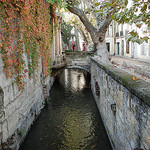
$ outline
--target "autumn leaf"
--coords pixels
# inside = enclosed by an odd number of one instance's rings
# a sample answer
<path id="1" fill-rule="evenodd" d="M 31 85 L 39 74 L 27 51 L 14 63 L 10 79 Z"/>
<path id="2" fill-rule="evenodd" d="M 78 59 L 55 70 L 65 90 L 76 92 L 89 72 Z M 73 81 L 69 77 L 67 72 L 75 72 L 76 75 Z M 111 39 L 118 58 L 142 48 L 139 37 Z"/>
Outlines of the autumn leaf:
<path id="1" fill-rule="evenodd" d="M 96 146 L 97 145 L 92 145 L 92 148 L 95 148 Z"/>
<path id="2" fill-rule="evenodd" d="M 139 80 L 136 76 L 132 76 L 132 80 Z"/>

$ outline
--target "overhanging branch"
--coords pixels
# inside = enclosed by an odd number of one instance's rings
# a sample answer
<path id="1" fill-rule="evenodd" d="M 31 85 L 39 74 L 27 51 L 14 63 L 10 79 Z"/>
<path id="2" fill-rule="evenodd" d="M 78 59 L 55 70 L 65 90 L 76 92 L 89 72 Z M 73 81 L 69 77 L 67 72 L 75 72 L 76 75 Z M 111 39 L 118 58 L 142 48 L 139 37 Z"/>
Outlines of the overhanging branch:
<path id="1" fill-rule="evenodd" d="M 90 34 L 92 35 L 92 34 L 97 32 L 97 30 L 90 22 L 85 14 L 82 10 L 77 8 L 73 6 L 68 6 L 67 9 L 72 13 L 78 16 L 84 25 L 87 29 Z"/>
<path id="2" fill-rule="evenodd" d="M 99 31 L 102 32 L 106 33 L 107 29 L 109 26 L 112 20 L 111 18 L 111 14 L 109 14 L 103 22 L 101 26 Z"/>

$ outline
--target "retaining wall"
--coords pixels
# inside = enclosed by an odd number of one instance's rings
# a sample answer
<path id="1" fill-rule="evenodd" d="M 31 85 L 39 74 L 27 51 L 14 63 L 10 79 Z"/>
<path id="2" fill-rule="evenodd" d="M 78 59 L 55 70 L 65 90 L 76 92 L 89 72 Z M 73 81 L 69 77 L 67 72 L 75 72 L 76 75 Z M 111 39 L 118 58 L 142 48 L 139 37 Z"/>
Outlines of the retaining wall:
<path id="1" fill-rule="evenodd" d="M 48 95 L 50 89 L 53 83 L 53 78 L 49 77 L 47 78 L 42 75 L 42 67 L 40 62 L 39 66 L 39 71 L 36 72 L 36 77 L 35 79 L 27 77 L 25 86 L 24 90 L 20 91 L 19 92 L 18 87 L 16 84 L 12 84 L 12 80 L 10 79 L 6 79 L 6 77 L 2 70 L 3 68 L 3 63 L 0 55 L 0 146 L 0 150 L 17 150 L 19 147 L 19 145 L 22 141 L 26 135 L 30 127 L 38 115 L 41 111 L 42 108 L 44 107 L 45 99 Z"/>
<path id="2" fill-rule="evenodd" d="M 91 88 L 98 107 L 106 129 L 113 147 L 113 149 L 118 150 L 133 150 L 136 148 L 142 148 L 145 150 L 150 150 L 150 84 L 142 80 L 132 80 L 132 75 L 129 74 L 109 64 L 104 64 L 92 58 L 91 61 Z"/>

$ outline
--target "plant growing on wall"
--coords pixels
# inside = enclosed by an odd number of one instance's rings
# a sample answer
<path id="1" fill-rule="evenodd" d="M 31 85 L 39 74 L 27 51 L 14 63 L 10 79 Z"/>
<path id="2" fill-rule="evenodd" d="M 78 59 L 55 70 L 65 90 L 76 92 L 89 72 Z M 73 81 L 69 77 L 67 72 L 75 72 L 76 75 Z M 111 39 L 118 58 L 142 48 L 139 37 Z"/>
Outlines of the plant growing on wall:
<path id="1" fill-rule="evenodd" d="M 34 76 L 35 72 L 38 68 L 38 66 L 40 59 L 42 60 L 43 72 L 46 76 L 50 73 L 51 67 L 51 47 L 53 35 L 53 21 L 56 16 L 56 10 L 55 3 L 47 3 L 42 0 L 0 0 L 0 27 L 1 25 L 0 32 L 0 50 L 4 64 L 3 70 L 5 73 L 7 78 L 13 78 L 15 83 L 16 81 L 21 90 L 24 86 L 24 80 L 28 71 L 29 77 Z M 24 60 L 27 55 L 28 64 L 25 64 L 25 60 Z"/>

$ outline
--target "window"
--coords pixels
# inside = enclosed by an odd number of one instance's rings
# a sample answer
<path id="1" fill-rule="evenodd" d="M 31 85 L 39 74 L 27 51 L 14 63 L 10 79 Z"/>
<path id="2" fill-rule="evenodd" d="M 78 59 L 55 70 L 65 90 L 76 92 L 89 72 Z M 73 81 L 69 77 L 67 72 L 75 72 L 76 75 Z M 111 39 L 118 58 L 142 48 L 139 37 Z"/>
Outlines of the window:
<path id="1" fill-rule="evenodd" d="M 124 40 L 122 40 L 122 55 L 124 55 Z"/>
<path id="2" fill-rule="evenodd" d="M 106 43 L 107 49 L 109 53 L 110 51 L 110 43 Z"/>
<path id="3" fill-rule="evenodd" d="M 120 52 L 120 44 L 121 43 L 117 42 L 117 53 L 119 56 Z"/>
<path id="4" fill-rule="evenodd" d="M 129 41 L 126 41 L 126 53 L 129 54 Z"/>

